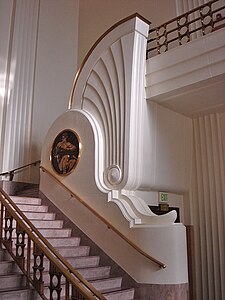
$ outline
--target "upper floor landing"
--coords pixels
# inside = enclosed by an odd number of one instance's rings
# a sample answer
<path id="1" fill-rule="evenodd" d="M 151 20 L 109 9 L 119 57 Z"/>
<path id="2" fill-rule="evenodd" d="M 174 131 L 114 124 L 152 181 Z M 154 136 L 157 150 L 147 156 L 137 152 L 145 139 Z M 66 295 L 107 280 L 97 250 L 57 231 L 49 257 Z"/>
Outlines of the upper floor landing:
<path id="1" fill-rule="evenodd" d="M 153 56 L 147 59 L 146 72 L 146 98 L 177 112 L 185 115 L 189 117 L 196 117 L 200 115 L 225 111 L 225 26 L 224 28 L 225 9 L 225 5 L 212 6 L 221 1 L 212 1 L 207 4 L 183 15 L 151 31 L 156 37 L 152 38 L 152 42 L 156 45 L 152 51 L 148 52 L 149 57 L 154 51 L 162 54 Z M 173 45 L 177 43 L 178 47 Z"/>

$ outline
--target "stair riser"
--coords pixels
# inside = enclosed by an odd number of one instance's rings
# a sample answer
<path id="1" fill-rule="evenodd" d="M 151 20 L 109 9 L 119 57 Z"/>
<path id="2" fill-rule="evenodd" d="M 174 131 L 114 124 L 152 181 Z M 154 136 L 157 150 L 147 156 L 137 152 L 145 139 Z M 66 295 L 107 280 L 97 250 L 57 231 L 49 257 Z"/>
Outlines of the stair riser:
<path id="1" fill-rule="evenodd" d="M 77 269 L 77 270 L 85 279 L 90 280 L 101 279 L 105 278 L 109 278 L 110 274 L 110 267 L 106 266 L 108 267 L 89 268 L 81 269 Z"/>
<path id="2" fill-rule="evenodd" d="M 30 290 L 19 290 L 17 291 L 0 293 L 0 299 L 3 300 L 41 300 L 41 298 L 36 291 Z"/>
<path id="3" fill-rule="evenodd" d="M 1 262 L 0 265 L 0 275 L 1 275 L 13 274 L 14 272 L 18 273 L 20 269 L 19 268 L 16 264 L 15 262 L 11 261 L 7 261 L 5 262 Z"/>
<path id="4" fill-rule="evenodd" d="M 6 250 L 0 250 L 0 261 L 2 261 L 11 260 L 11 256 L 10 255 Z"/>
<path id="5" fill-rule="evenodd" d="M 128 290 L 121 291 L 119 292 L 113 293 L 110 295 L 104 295 L 104 297 L 108 300 L 132 300 L 134 297 L 134 289 L 130 289 Z"/>
<path id="6" fill-rule="evenodd" d="M 9 275 L 7 276 L 0 276 L 0 291 L 8 289 L 12 289 L 21 288 L 25 287 L 26 283 L 25 277 L 22 275 L 15 276 Z"/>
<path id="7" fill-rule="evenodd" d="M 121 286 L 122 278 L 118 277 L 117 278 L 113 278 L 102 280 L 101 280 L 90 282 L 98 291 L 100 291 L 115 290 L 121 288 Z"/>

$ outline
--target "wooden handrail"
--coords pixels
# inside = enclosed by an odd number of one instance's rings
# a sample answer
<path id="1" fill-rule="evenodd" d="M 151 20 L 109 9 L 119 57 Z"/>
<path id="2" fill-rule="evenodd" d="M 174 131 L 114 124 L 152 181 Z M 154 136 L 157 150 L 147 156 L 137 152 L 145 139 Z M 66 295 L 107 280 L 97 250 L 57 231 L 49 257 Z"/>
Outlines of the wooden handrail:
<path id="1" fill-rule="evenodd" d="M 12 181 L 13 177 L 15 172 L 18 171 L 23 170 L 23 169 L 34 165 L 35 167 L 38 163 L 39 165 L 41 161 L 40 160 L 36 160 L 38 161 L 35 161 L 31 163 L 21 166 L 9 171 L 1 173 L 0 176 L 4 176 L 9 175 L 10 177 L 10 181 Z"/>
<path id="2" fill-rule="evenodd" d="M 72 267 L 68 261 L 64 259 L 64 258 L 43 236 L 31 222 L 23 213 L 14 203 L 0 186 L 0 200 L 3 206 L 5 206 L 10 213 L 13 217 L 18 223 L 20 225 L 24 228 L 27 234 L 39 247 L 50 261 L 53 262 L 66 278 L 81 291 L 83 295 L 85 295 L 88 299 L 93 300 L 95 299 L 106 300 L 104 296 L 100 293 L 79 273 Z M 2 221 L 1 223 L 1 244 L 2 242 Z M 81 283 L 81 284 L 76 280 L 74 278 L 71 274 L 73 274 Z M 0 213 L 3 214 L 3 209 Z M 86 287 L 84 289 L 83 285 Z M 29 281 L 32 283 L 32 280 Z"/>
<path id="3" fill-rule="evenodd" d="M 94 209 L 90 206 L 76 194 L 62 183 L 59 179 L 52 174 L 52 173 L 42 166 L 40 166 L 40 169 L 44 172 L 45 172 L 50 176 L 61 186 L 74 198 L 76 199 L 97 217 L 104 223 L 105 223 L 108 228 L 112 230 L 119 236 L 134 249 L 139 253 L 148 259 L 152 262 L 156 264 L 161 268 L 166 268 L 166 265 L 162 262 L 156 259 L 142 250 L 139 246 L 134 243 L 129 239 L 114 226 Z"/>

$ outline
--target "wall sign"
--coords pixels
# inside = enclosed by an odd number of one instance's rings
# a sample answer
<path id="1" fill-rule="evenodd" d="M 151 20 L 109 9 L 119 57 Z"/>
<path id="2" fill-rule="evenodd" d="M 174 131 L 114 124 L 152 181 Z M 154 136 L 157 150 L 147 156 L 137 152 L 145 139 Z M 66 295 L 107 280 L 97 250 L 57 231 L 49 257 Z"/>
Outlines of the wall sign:
<path id="1" fill-rule="evenodd" d="M 63 175 L 67 175 L 72 172 L 72 171 L 76 166 L 78 162 L 80 153 L 79 154 L 80 148 L 79 138 L 78 136 L 75 132 L 68 129 L 59 133 L 55 139 L 52 147 L 51 156 L 51 161 L 53 169 L 59 174 Z"/>

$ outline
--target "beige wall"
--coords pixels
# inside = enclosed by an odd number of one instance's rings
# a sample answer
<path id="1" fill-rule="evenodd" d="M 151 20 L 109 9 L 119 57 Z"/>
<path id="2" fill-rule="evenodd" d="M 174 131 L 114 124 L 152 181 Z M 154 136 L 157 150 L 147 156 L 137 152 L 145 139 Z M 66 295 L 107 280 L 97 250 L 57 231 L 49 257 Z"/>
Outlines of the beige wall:
<path id="1" fill-rule="evenodd" d="M 152 28 L 175 17 L 176 15 L 176 5 L 175 0 L 81 0 L 79 10 L 79 41 L 78 64 L 79 66 L 88 51 L 98 38 L 109 28 L 118 21 L 136 12 L 152 22 Z"/>

